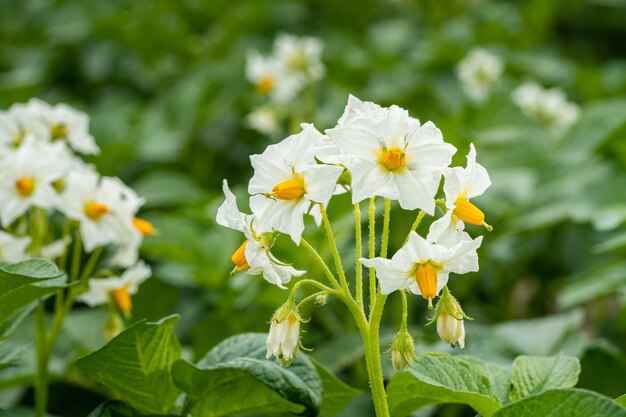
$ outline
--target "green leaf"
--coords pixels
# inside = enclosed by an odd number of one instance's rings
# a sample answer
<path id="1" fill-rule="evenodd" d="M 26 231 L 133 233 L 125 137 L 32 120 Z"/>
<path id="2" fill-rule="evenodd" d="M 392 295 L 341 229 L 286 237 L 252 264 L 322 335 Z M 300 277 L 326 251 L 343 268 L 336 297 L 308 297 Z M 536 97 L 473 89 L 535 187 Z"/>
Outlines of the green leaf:
<path id="1" fill-rule="evenodd" d="M 180 359 L 175 363 L 172 370 L 175 383 L 189 395 L 189 399 L 196 404 L 192 407 L 194 414 L 208 417 L 267 412 L 288 412 L 306 415 L 317 415 L 320 409 L 322 393 L 322 384 L 314 366 L 306 356 L 301 354 L 288 368 L 281 367 L 277 362 L 265 359 L 266 348 L 265 344 L 266 334 L 246 333 L 229 338 L 213 348 L 197 366 Z"/>
<path id="2" fill-rule="evenodd" d="M 0 370 L 15 365 L 25 349 L 25 346 L 17 343 L 5 341 L 5 342 L 0 343 Z"/>
<path id="3" fill-rule="evenodd" d="M 493 415 L 493 417 L 518 417 L 522 416 L 543 417 L 571 417 L 575 416 L 594 417 L 626 417 L 626 409 L 619 406 L 611 399 L 591 391 L 576 389 L 559 389 L 557 390 L 549 390 L 539 394 L 528 397 L 504 407 Z"/>
<path id="4" fill-rule="evenodd" d="M 122 402 L 118 401 L 108 401 L 101 404 L 93 411 L 87 417 L 133 417 L 133 412 L 127 405 Z"/>
<path id="5" fill-rule="evenodd" d="M 623 407 L 626 407 L 626 394 L 623 395 L 615 399 L 615 402 Z"/>
<path id="6" fill-rule="evenodd" d="M 581 363 L 582 368 L 579 380 L 578 387 L 592 390 L 613 398 L 614 398 L 624 393 L 624 375 L 626 375 L 626 355 L 619 349 L 609 344 L 597 341 L 591 346 L 589 346 L 582 356 Z"/>
<path id="7" fill-rule="evenodd" d="M 322 386 L 322 405 L 320 415 L 325 416 L 334 416 L 343 412 L 354 396 L 361 394 L 361 391 L 353 388 L 336 378 L 334 374 L 314 359 L 310 358 L 316 369 L 321 380 Z"/>
<path id="8" fill-rule="evenodd" d="M 22 310 L 35 301 L 53 293 L 63 286 L 65 279 L 65 273 L 57 268 L 55 264 L 47 260 L 35 259 L 0 267 L 0 328 L 6 333 L 13 328 L 15 323 L 7 322 L 15 315 Z"/>
<path id="9" fill-rule="evenodd" d="M 581 273 L 570 279 L 559 292 L 557 298 L 557 302 L 560 308 L 565 309 L 584 304 L 588 302 L 617 292 L 626 285 L 626 272 L 621 261 L 616 261 L 604 265 L 600 267 L 589 270 L 585 270 Z"/>
<path id="10" fill-rule="evenodd" d="M 397 373 L 392 379 L 387 388 L 390 412 L 394 416 L 405 416 L 418 409 L 434 403 L 463 403 L 468 405 L 485 417 L 490 416 L 502 406 L 497 400 L 488 377 L 481 372 L 479 368 L 460 358 L 444 354 L 428 354 L 419 356 L 413 365 L 405 372 Z"/>
<path id="11" fill-rule="evenodd" d="M 180 357 L 181 347 L 172 329 L 179 321 L 179 316 L 169 316 L 157 322 L 140 322 L 126 329 L 102 348 L 78 360 L 76 364 L 79 369 L 98 382 L 113 390 L 118 396 L 140 411 L 146 413 L 164 413 L 171 409 L 179 393 L 172 380 L 170 369 L 172 365 Z"/>
<path id="12" fill-rule="evenodd" d="M 478 368 L 489 380 L 494 394 L 500 403 L 507 403 L 509 398 L 509 391 L 511 383 L 512 370 L 510 368 L 490 362 L 485 361 L 476 357 L 466 355 L 458 356 L 458 358 Z"/>
<path id="13" fill-rule="evenodd" d="M 580 371 L 580 364 L 578 358 L 560 355 L 551 357 L 521 356 L 515 359 L 513 363 L 513 371 L 511 380 L 513 387 L 511 393 L 511 400 L 514 401 L 549 389 L 566 388 L 570 388 L 576 385 Z"/>

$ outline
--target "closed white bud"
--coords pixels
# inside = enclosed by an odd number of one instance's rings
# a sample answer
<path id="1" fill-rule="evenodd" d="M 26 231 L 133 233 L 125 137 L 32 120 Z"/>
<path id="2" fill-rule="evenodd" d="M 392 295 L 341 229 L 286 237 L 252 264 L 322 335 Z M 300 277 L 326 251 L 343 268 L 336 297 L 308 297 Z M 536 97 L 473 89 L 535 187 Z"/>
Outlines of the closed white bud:
<path id="1" fill-rule="evenodd" d="M 464 319 L 473 320 L 465 314 L 456 298 L 452 296 L 447 287 L 448 286 L 444 286 L 442 292 L 439 302 L 436 309 L 435 316 L 431 319 L 431 323 L 436 320 L 437 331 L 441 339 L 446 343 L 454 347 L 459 346 L 462 350 L 465 345 L 465 338 Z"/>
<path id="2" fill-rule="evenodd" d="M 271 321 L 270 330 L 266 342 L 267 352 L 266 356 L 268 360 L 274 355 L 282 366 L 287 367 L 292 363 L 296 356 L 300 346 L 300 322 L 302 321 L 298 313 L 297 308 L 292 301 L 288 301 L 284 305 L 279 308 L 274 315 Z"/>
<path id="3" fill-rule="evenodd" d="M 406 329 L 401 329 L 396 335 L 391 346 L 391 352 L 392 364 L 397 371 L 403 371 L 409 367 L 410 367 L 416 358 L 414 351 L 414 343 L 413 339 Z"/>

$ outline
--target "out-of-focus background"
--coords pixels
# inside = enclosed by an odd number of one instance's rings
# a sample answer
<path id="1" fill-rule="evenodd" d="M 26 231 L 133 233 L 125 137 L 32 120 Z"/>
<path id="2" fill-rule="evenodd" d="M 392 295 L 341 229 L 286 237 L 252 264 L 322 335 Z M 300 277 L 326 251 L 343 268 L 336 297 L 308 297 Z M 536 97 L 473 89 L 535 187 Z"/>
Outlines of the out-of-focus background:
<path id="1" fill-rule="evenodd" d="M 459 150 L 453 163 L 462 164 L 471 142 L 478 148 L 478 159 L 490 172 L 494 186 L 476 201 L 494 227 L 480 250 L 481 272 L 451 278 L 450 287 L 474 322 L 468 323 L 465 353 L 507 364 L 518 354 L 571 354 L 582 358 L 582 372 L 578 385 L 614 397 L 626 393 L 626 227 L 626 3 L 620 0 L 438 1 L 381 0 L 251 1 L 204 0 L 26 1 L 0 0 L 0 109 L 36 96 L 53 103 L 65 102 L 91 115 L 91 130 L 103 152 L 92 160 L 103 174 L 119 176 L 148 200 L 142 214 L 158 228 L 160 235 L 146 239 L 141 253 L 154 267 L 154 275 L 135 297 L 134 319 L 158 319 L 175 311 L 183 316 L 177 331 L 190 358 L 198 358 L 222 339 L 241 332 L 267 330 L 267 321 L 288 294 L 258 278 L 240 274 L 230 278 L 232 252 L 242 243 L 240 234 L 215 225 L 215 210 L 222 200 L 221 181 L 226 177 L 245 208 L 247 182 L 252 173 L 248 157 L 287 136 L 301 122 L 313 122 L 321 130 L 335 126 L 349 94 L 384 105 L 398 104 L 422 121 L 432 120 Z M 246 58 L 253 50 L 268 56 L 277 35 L 286 34 L 317 37 L 323 46 L 324 76 L 301 92 L 289 106 L 268 107 L 269 101 L 246 76 Z M 311 354 L 353 387 L 368 390 L 358 334 L 343 306 L 334 301 L 314 311 L 302 341 L 315 349 Z M 56 370 L 97 346 L 105 315 L 85 308 L 65 327 L 64 344 L 51 366 Z M 71 370 L 52 384 L 50 411 L 59 415 L 86 415 L 103 397 Z M 488 96 L 475 99 L 460 76 L 459 63 L 478 47 L 499 61 L 502 69 L 491 81 Z M 425 327 L 427 313 L 423 299 L 410 299 L 410 324 L 420 352 L 451 350 L 438 341 L 434 327 Z M 1 405 L 32 403 L 32 392 L 21 387 L 33 370 L 25 365 L 0 372 Z M 352 214 L 348 197 L 334 198 L 329 211 L 341 246 L 352 248 Z M 534 106 L 520 104 L 518 87 L 528 82 L 561 90 L 560 100 L 540 96 Z M 394 209 L 392 221 L 391 253 L 400 247 L 415 215 Z M 400 300 L 392 296 L 386 310 L 382 345 L 388 344 L 400 323 Z M 302 269 L 312 268 L 309 257 L 282 237 L 278 256 Z M 421 410 L 418 416 L 474 416 L 472 410 L 458 404 Z M 344 416 L 366 416 L 373 413 L 366 395 L 356 397 Z M 259 109 L 271 109 L 271 129 L 256 131 L 249 115 Z M 322 242 L 322 233 L 311 230 L 311 240 Z M 553 122 L 566 113 L 571 116 L 565 123 Z M 394 372 L 387 361 L 386 374 Z"/>

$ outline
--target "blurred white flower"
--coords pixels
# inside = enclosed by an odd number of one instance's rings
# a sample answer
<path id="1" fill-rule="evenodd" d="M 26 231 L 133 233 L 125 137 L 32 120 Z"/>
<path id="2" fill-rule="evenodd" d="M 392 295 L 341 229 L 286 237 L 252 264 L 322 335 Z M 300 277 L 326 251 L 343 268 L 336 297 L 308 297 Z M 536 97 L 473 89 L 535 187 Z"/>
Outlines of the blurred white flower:
<path id="1" fill-rule="evenodd" d="M 273 57 L 265 57 L 255 51 L 253 51 L 247 54 L 246 71 L 247 78 L 255 85 L 256 90 L 259 94 L 268 96 L 274 101 L 280 103 L 287 103 L 291 102 L 301 89 L 303 82 L 301 78 L 292 76 L 286 73 L 285 69 L 281 62 Z"/>
<path id="2" fill-rule="evenodd" d="M 352 174 L 352 202 L 357 203 L 367 198 L 377 196 L 398 200 L 402 208 L 410 210 L 419 208 L 432 215 L 435 208 L 435 197 L 441 178 L 441 170 L 450 164 L 452 155 L 456 152 L 455 147 L 444 142 L 441 132 L 431 121 L 421 125 L 417 119 L 411 118 L 406 110 L 396 106 L 378 109 L 371 103 L 355 106 L 356 101 L 352 97 L 342 117 L 342 124 L 326 132 L 339 145 L 343 164 Z"/>
<path id="3" fill-rule="evenodd" d="M 119 183 L 116 179 L 107 177 L 102 178 L 93 170 L 85 168 L 80 170 L 74 170 L 68 174 L 64 190 L 60 195 L 58 201 L 59 210 L 67 217 L 80 222 L 80 231 L 85 251 L 90 252 L 100 246 L 120 242 L 124 225 L 122 219 L 119 215 L 124 209 Z"/>
<path id="4" fill-rule="evenodd" d="M 246 122 L 249 127 L 263 134 L 272 136 L 278 134 L 281 129 L 278 115 L 275 109 L 268 106 L 263 106 L 256 109 L 246 116 Z"/>
<path id="5" fill-rule="evenodd" d="M 66 141 L 71 148 L 80 153 L 87 154 L 99 154 L 99 149 L 92 135 L 89 132 L 89 118 L 86 114 L 75 109 L 63 103 L 53 106 L 39 99 L 33 98 L 25 105 L 25 109 L 47 126 L 50 140 L 55 141 L 59 140 Z"/>
<path id="6" fill-rule="evenodd" d="M 44 123 L 38 119 L 29 111 L 24 108 L 23 105 L 14 105 L 6 112 L 0 113 L 0 147 L 16 147 L 20 145 L 28 135 L 36 140 L 49 141 L 49 131 Z"/>
<path id="7" fill-rule="evenodd" d="M 63 177 L 69 168 L 71 160 L 63 144 L 38 142 L 31 136 L 27 136 L 19 147 L 4 150 L 0 159 L 0 216 L 4 227 L 8 226 L 32 206 L 50 210 L 55 204 L 57 195 L 52 183 Z"/>
<path id="8" fill-rule="evenodd" d="M 477 48 L 470 51 L 464 59 L 459 64 L 457 68 L 457 75 L 462 84 L 463 89 L 470 98 L 477 102 L 483 102 L 488 98 L 499 79 L 503 71 L 503 64 L 499 57 L 482 48 Z"/>
<path id="9" fill-rule="evenodd" d="M 246 239 L 231 257 L 237 272 L 245 272 L 251 275 L 262 274 L 265 280 L 283 289 L 285 284 L 289 282 L 292 276 L 300 276 L 305 273 L 281 262 L 272 255 L 270 251 L 274 238 L 273 232 L 262 224 L 254 215 L 247 215 L 239 211 L 235 196 L 230 190 L 225 179 L 223 185 L 223 191 L 225 195 L 225 201 L 217 210 L 216 222 L 221 225 L 244 233 Z"/>
<path id="10" fill-rule="evenodd" d="M 482 242 L 482 236 L 472 240 L 462 240 L 452 247 L 431 243 L 414 232 L 411 232 L 408 242 L 389 259 L 382 258 L 366 259 L 360 259 L 364 266 L 374 268 L 381 287 L 381 294 L 388 294 L 394 291 L 408 289 L 415 294 L 421 294 L 429 303 L 429 308 L 432 308 L 432 301 L 447 282 L 450 273 L 463 274 L 469 272 L 479 271 L 477 251 Z"/>
<path id="11" fill-rule="evenodd" d="M 151 273 L 151 269 L 142 262 L 140 262 L 127 269 L 120 277 L 100 278 L 90 278 L 88 291 L 79 295 L 77 299 L 92 307 L 104 304 L 112 300 L 123 313 L 128 314 L 132 308 L 131 295 L 136 293 L 140 284 L 150 277 Z"/>
<path id="12" fill-rule="evenodd" d="M 303 82 L 307 84 L 311 82 L 320 80 L 324 76 L 325 70 L 321 57 L 323 46 L 319 39 L 312 37 L 299 37 L 287 34 L 281 34 L 276 38 L 274 46 L 274 55 L 277 60 L 282 63 L 285 68 L 287 73 L 294 76 L 303 78 Z"/>
<path id="13" fill-rule="evenodd" d="M 251 195 L 250 204 L 252 211 L 262 223 L 285 234 L 289 234 L 294 242 L 299 245 L 304 227 L 303 215 L 311 210 L 315 203 L 326 206 L 334 191 L 339 177 L 343 173 L 343 168 L 331 165 L 317 164 L 316 159 L 318 141 L 323 135 L 311 125 L 304 125 L 303 131 L 291 136 L 277 144 L 268 146 L 263 154 L 250 156 L 254 170 L 254 174 L 249 183 L 248 191 Z"/>
<path id="14" fill-rule="evenodd" d="M 485 214 L 476 206 L 469 199 L 482 195 L 487 188 L 491 186 L 491 181 L 488 173 L 484 167 L 476 162 L 476 151 L 474 145 L 470 143 L 470 150 L 467 156 L 467 164 L 465 168 L 455 167 L 444 170 L 444 191 L 447 210 L 444 216 L 432 223 L 427 237 L 429 241 L 449 245 L 457 239 L 456 232 L 464 230 L 464 222 L 480 226 L 485 226 L 489 231 L 492 227 L 485 223 Z"/>
<path id="15" fill-rule="evenodd" d="M 512 96 L 514 102 L 526 116 L 550 127 L 559 128 L 567 128 L 578 120 L 580 113 L 580 107 L 575 103 L 568 101 L 564 92 L 557 88 L 545 89 L 533 82 L 528 82 L 521 85 L 513 91 Z"/>
<path id="16" fill-rule="evenodd" d="M 28 259 L 27 249 L 31 242 L 31 237 L 17 237 L 3 231 L 0 231 L 0 261 L 9 263 L 13 263 Z"/>

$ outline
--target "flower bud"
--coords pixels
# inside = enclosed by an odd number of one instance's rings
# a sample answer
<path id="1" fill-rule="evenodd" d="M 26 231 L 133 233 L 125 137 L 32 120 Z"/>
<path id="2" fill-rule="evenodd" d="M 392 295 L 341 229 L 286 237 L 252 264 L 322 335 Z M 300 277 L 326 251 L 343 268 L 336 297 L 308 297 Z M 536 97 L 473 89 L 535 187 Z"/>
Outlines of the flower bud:
<path id="1" fill-rule="evenodd" d="M 273 355 L 277 358 L 281 365 L 285 367 L 290 365 L 295 358 L 300 347 L 300 324 L 302 320 L 300 317 L 296 306 L 292 300 L 289 300 L 276 311 L 271 321 L 270 330 L 266 342 L 267 352 L 266 356 L 269 360 Z"/>
<path id="2" fill-rule="evenodd" d="M 397 371 L 403 371 L 409 367 L 413 363 L 416 358 L 414 351 L 414 343 L 413 339 L 406 329 L 402 328 L 395 336 L 391 346 L 391 352 L 392 364 Z"/>
<path id="3" fill-rule="evenodd" d="M 315 297 L 314 301 L 316 305 L 321 306 L 325 305 L 327 302 L 329 297 L 329 293 L 325 292 L 323 292 Z"/>
<path id="4" fill-rule="evenodd" d="M 457 344 L 462 350 L 465 345 L 465 338 L 464 319 L 473 320 L 465 314 L 456 298 L 452 296 L 447 287 L 448 286 L 444 286 L 440 299 L 437 305 L 435 315 L 430 322 L 436 321 L 437 331 L 440 337 L 444 342 L 450 344 L 453 348 Z"/>

